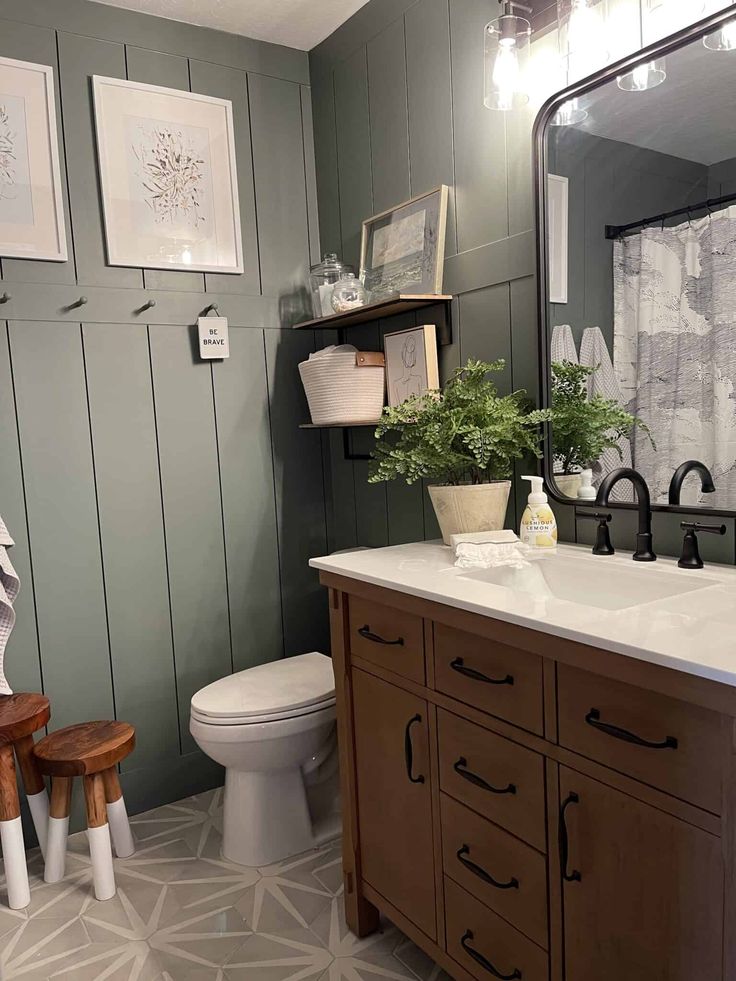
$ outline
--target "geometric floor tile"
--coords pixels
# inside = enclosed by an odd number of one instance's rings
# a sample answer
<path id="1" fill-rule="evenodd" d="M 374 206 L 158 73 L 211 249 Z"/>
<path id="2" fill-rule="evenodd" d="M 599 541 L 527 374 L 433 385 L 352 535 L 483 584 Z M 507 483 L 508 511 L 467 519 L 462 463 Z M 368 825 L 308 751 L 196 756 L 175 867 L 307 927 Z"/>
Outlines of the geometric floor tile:
<path id="1" fill-rule="evenodd" d="M 132 859 L 116 860 L 117 895 L 102 904 L 93 899 L 91 871 L 85 832 L 70 838 L 65 880 L 52 886 L 44 883 L 40 854 L 30 852 L 31 905 L 24 911 L 9 911 L 0 876 L 0 981 L 285 981 L 451 981 L 409 940 L 387 921 L 376 935 L 358 940 L 344 923 L 339 842 L 263 869 L 245 869 L 221 858 L 222 790 L 217 790 L 142 814 L 131 820 L 138 848 Z"/>

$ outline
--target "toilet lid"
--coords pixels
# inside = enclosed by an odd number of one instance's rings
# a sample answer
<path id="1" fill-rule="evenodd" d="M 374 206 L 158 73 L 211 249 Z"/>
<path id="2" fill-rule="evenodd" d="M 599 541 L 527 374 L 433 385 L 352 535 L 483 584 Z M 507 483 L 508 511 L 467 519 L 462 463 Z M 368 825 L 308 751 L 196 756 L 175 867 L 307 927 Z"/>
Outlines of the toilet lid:
<path id="1" fill-rule="evenodd" d="M 193 696 L 191 704 L 193 712 L 200 717 L 247 721 L 267 717 L 279 719 L 305 713 L 334 698 L 335 685 L 332 660 L 321 653 L 312 652 L 260 665 L 223 678 L 205 687 Z"/>

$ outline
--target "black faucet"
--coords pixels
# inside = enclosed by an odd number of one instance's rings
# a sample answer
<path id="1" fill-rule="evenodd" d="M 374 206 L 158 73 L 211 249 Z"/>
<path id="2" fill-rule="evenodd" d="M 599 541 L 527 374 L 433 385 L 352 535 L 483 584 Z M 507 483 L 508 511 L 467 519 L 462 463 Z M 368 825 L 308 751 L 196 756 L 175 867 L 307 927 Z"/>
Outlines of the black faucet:
<path id="1" fill-rule="evenodd" d="M 607 508 L 609 504 L 609 495 L 614 486 L 622 479 L 629 479 L 637 490 L 639 521 L 636 550 L 633 556 L 633 560 L 643 562 L 656 561 L 656 555 L 653 550 L 653 544 L 651 528 L 651 505 L 649 488 L 645 480 L 639 472 L 631 468 L 621 468 L 610 473 L 602 480 L 597 494 L 596 505 L 602 508 Z"/>
<path id="2" fill-rule="evenodd" d="M 685 478 L 691 471 L 697 471 L 701 478 L 701 488 L 703 493 L 712 493 L 716 490 L 711 473 L 707 467 L 702 462 L 695 460 L 690 460 L 683 463 L 674 473 L 671 480 L 669 488 L 669 504 L 679 506 L 682 485 Z"/>

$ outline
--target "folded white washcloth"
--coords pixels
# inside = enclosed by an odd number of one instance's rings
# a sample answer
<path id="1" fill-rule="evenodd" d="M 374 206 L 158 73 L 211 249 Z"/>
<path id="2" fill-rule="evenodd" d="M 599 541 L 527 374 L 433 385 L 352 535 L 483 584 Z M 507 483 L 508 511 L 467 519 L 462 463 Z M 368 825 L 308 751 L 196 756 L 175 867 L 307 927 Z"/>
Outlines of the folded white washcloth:
<path id="1" fill-rule="evenodd" d="M 500 529 L 502 530 L 454 534 L 450 536 L 450 542 L 453 549 L 456 549 L 458 545 L 462 543 L 485 544 L 500 544 L 518 542 L 519 539 L 515 532 L 509 529 Z"/>
<path id="2" fill-rule="evenodd" d="M 1 517 L 0 518 L 0 695 L 11 695 L 12 691 L 5 677 L 3 668 L 4 662 L 4 652 L 15 622 L 15 612 L 13 608 L 13 603 L 17 596 L 20 588 L 20 582 L 7 553 L 6 549 L 14 544 Z"/>
<path id="3" fill-rule="evenodd" d="M 455 566 L 466 569 L 486 569 L 506 566 L 514 568 L 525 568 L 530 564 L 525 557 L 531 550 L 529 546 L 518 541 L 502 543 L 484 543 L 462 542 L 457 545 L 455 552 L 456 557 Z"/>

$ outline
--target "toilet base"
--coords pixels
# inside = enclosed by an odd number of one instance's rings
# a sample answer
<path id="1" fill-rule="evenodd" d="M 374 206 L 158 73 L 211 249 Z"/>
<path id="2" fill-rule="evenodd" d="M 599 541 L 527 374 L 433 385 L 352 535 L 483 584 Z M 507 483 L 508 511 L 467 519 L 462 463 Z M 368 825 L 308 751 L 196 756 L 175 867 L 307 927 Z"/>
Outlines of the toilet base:
<path id="1" fill-rule="evenodd" d="M 260 867 L 272 864 L 315 847 L 319 843 L 316 839 L 309 808 L 301 769 L 297 767 L 265 772 L 243 772 L 228 768 L 226 772 L 223 823 L 223 856 L 229 861 L 248 867 Z"/>

